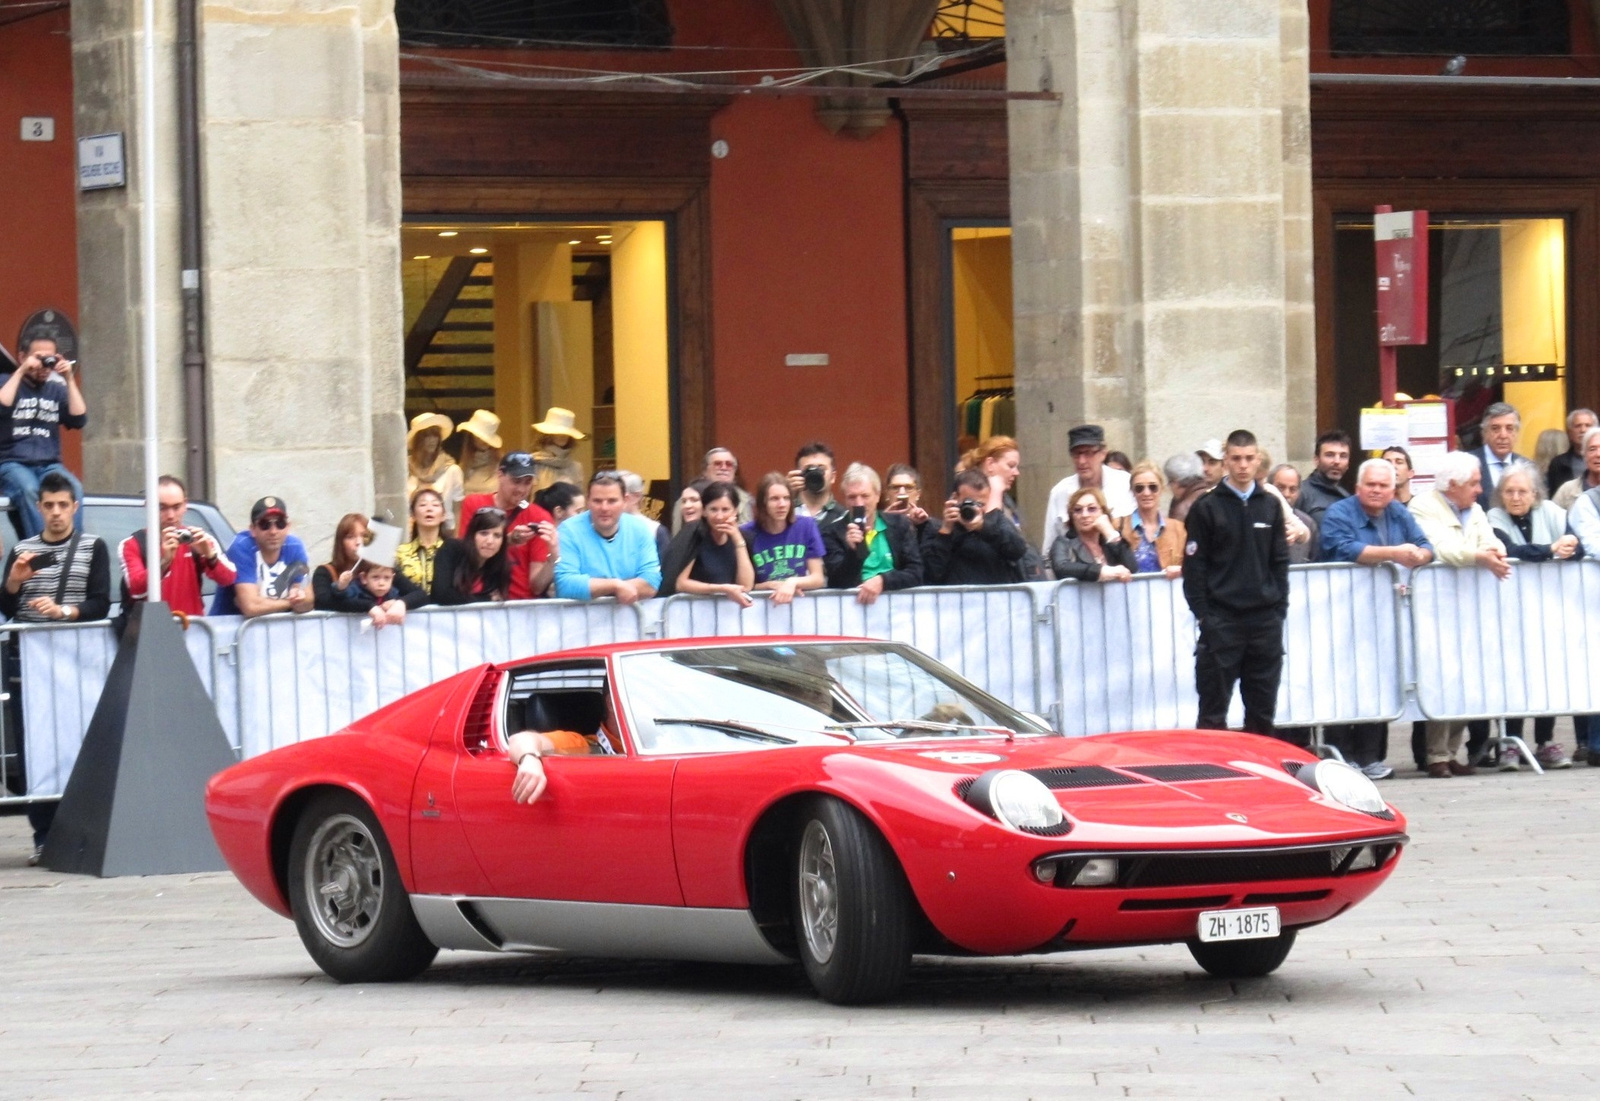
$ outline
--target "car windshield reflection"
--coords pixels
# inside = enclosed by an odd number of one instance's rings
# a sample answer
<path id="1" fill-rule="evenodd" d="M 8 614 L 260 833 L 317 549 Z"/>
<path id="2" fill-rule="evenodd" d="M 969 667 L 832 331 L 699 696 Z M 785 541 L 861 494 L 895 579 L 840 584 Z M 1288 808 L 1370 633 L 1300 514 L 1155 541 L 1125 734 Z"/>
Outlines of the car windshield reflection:
<path id="1" fill-rule="evenodd" d="M 1027 717 L 910 648 L 887 642 L 739 645 L 628 654 L 617 659 L 637 745 L 643 753 L 728 752 L 755 748 L 760 739 L 730 737 L 730 728 L 747 727 L 780 735 L 766 744 L 840 744 L 842 732 L 862 742 L 962 736 L 993 731 L 1033 736 L 1051 733 Z"/>

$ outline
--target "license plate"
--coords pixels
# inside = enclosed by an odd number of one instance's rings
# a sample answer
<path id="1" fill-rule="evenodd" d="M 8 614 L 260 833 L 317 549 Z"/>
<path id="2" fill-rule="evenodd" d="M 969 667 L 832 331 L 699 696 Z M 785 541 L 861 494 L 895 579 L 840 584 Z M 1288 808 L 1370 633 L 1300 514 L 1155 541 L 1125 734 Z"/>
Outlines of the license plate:
<path id="1" fill-rule="evenodd" d="M 1198 939 L 1202 942 L 1210 942 L 1270 938 L 1277 937 L 1281 931 L 1279 910 L 1275 907 L 1208 911 L 1198 914 Z"/>

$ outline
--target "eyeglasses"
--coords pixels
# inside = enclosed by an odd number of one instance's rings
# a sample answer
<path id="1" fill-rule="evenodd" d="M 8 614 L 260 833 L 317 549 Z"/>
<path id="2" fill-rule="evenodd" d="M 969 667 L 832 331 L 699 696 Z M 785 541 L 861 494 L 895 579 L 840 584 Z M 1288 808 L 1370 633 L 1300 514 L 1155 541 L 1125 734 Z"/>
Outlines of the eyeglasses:
<path id="1" fill-rule="evenodd" d="M 599 471 L 592 475 L 590 481 L 591 486 L 599 484 L 613 484 L 620 487 L 624 487 L 624 479 L 620 474 L 610 471 Z"/>
<path id="2" fill-rule="evenodd" d="M 914 491 L 917 487 L 915 483 L 911 482 L 893 482 L 888 486 L 892 490 L 899 490 Z"/>
<path id="3" fill-rule="evenodd" d="M 492 518 L 503 522 L 507 515 L 505 511 L 496 507 L 490 506 L 485 506 L 477 509 L 474 514 L 475 517 L 488 516 Z"/>
<path id="4" fill-rule="evenodd" d="M 1152 483 L 1146 483 L 1144 484 L 1136 484 L 1131 487 L 1133 492 L 1137 493 L 1150 492 L 1159 492 L 1159 485 Z"/>
<path id="5" fill-rule="evenodd" d="M 1071 509 L 1071 513 L 1075 515 L 1084 514 L 1094 514 L 1102 511 L 1098 505 L 1089 504 L 1077 506 Z"/>
<path id="6" fill-rule="evenodd" d="M 263 531 L 271 529 L 280 530 L 286 529 L 288 525 L 288 521 L 284 517 L 273 518 L 267 517 L 257 521 L 255 524 L 256 528 Z"/>
<path id="7" fill-rule="evenodd" d="M 533 465 L 533 457 L 526 451 L 514 451 L 506 454 L 502 457 L 500 464 L 502 468 Z"/>

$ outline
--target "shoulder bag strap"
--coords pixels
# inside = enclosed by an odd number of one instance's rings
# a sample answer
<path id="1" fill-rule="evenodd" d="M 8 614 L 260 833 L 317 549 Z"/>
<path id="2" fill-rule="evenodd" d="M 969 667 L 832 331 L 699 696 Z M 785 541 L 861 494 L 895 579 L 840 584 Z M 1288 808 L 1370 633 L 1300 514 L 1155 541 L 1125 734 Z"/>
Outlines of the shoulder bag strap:
<path id="1" fill-rule="evenodd" d="M 76 555 L 81 537 L 81 533 L 74 532 L 66 551 L 66 556 L 59 576 L 54 601 L 59 606 L 63 605 L 69 577 Z"/>

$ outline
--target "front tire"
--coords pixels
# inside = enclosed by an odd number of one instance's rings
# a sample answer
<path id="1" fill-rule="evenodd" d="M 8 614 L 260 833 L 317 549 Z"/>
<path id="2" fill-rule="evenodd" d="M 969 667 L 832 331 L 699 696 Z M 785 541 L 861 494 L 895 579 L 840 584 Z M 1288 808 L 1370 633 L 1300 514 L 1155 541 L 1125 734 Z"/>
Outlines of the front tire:
<path id="1" fill-rule="evenodd" d="M 903 983 L 910 959 L 910 906 L 908 889 L 897 861 L 883 838 L 857 811 L 832 798 L 819 799 L 800 817 L 795 874 L 794 926 L 800 958 L 810 982 L 822 998 L 836 1004 L 861 1004 L 883 1000 L 893 995 Z"/>
<path id="2" fill-rule="evenodd" d="M 1297 929 L 1282 930 L 1278 937 L 1241 941 L 1204 943 L 1194 939 L 1187 942 L 1193 958 L 1205 971 L 1217 978 L 1228 979 L 1258 978 L 1273 972 L 1283 963 L 1293 946 L 1297 935 Z"/>
<path id="3" fill-rule="evenodd" d="M 312 800 L 297 822 L 290 849 L 288 884 L 291 908 L 300 937 L 311 957 L 324 972 L 340 982 L 384 982 L 411 978 L 429 966 L 438 951 L 418 925 L 394 858 L 380 826 L 366 804 L 348 792 L 326 792 Z"/>

